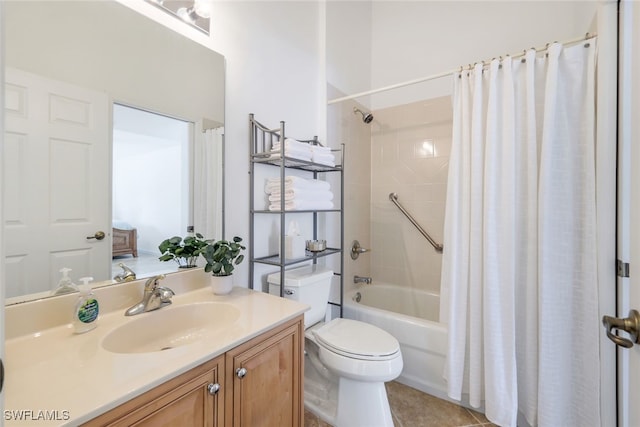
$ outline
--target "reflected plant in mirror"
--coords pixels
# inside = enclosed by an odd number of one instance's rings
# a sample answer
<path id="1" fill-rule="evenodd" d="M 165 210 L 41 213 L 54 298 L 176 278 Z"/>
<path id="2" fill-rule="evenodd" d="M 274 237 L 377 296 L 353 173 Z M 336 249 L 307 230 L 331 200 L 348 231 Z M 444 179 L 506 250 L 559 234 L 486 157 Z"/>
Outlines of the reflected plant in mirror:
<path id="1" fill-rule="evenodd" d="M 174 261 L 178 264 L 179 268 L 193 268 L 197 266 L 197 261 L 200 255 L 204 252 L 211 240 L 205 240 L 203 234 L 197 233 L 195 235 L 187 236 L 183 238 L 178 236 L 166 239 L 159 245 L 158 249 L 162 255 L 158 259 L 163 262 L 170 261 Z"/>
<path id="2" fill-rule="evenodd" d="M 115 1 L 80 2 L 76 1 L 3 1 L 5 82 L 4 189 L 3 193 L 6 290 L 7 304 L 50 296 L 59 281 L 59 269 L 72 268 L 72 280 L 85 276 L 94 276 L 96 286 L 110 285 L 121 271 L 120 262 L 131 268 L 139 279 L 177 271 L 177 264 L 158 261 L 158 243 L 167 236 L 180 236 L 192 226 L 206 236 L 224 236 L 222 188 L 223 179 L 222 158 L 224 139 L 224 57 L 211 50 Z M 166 192 L 164 168 L 157 166 L 156 158 L 179 157 L 179 166 L 172 167 L 174 182 L 179 175 L 180 186 Z M 170 215 L 156 204 L 180 207 Z M 175 142 L 178 129 L 180 133 L 179 155 L 166 155 L 178 152 Z M 176 133 L 163 124 L 166 120 L 175 124 Z M 92 238 L 102 232 L 106 238 Z"/>

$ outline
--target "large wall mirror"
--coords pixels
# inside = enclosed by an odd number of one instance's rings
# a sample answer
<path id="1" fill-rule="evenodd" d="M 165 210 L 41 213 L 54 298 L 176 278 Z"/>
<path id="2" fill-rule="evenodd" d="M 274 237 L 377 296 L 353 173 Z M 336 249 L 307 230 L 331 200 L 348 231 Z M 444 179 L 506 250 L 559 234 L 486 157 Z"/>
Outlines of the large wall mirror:
<path id="1" fill-rule="evenodd" d="M 3 198 L 7 304 L 53 295 L 63 267 L 70 268 L 72 281 L 91 275 L 98 284 L 111 285 L 122 263 L 132 268 L 139 278 L 177 270 L 177 264 L 158 261 L 158 243 L 173 235 L 186 236 L 190 226 L 208 238 L 223 238 L 222 166 L 224 131 L 224 57 L 114 1 L 4 1 L 5 60 L 5 101 L 4 188 Z"/>

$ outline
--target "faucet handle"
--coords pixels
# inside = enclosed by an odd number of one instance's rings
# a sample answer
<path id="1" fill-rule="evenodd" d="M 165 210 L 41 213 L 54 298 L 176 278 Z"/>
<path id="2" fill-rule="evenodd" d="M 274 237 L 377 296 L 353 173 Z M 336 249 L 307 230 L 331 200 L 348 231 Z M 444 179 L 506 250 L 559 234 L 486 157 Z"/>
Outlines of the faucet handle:
<path id="1" fill-rule="evenodd" d="M 162 280 L 166 277 L 165 274 L 161 274 L 152 277 L 147 280 L 144 287 L 146 292 L 155 290 L 158 286 L 160 280 Z"/>
<path id="2" fill-rule="evenodd" d="M 163 303 L 168 302 L 166 303 L 171 303 L 171 300 L 172 296 L 175 296 L 175 292 L 171 289 L 167 287 L 158 286 L 155 291 L 159 294 L 158 295 Z"/>
<path id="3" fill-rule="evenodd" d="M 123 263 L 122 262 L 118 264 L 122 269 L 123 271 L 115 276 L 114 275 L 114 279 L 118 282 L 125 282 L 132 281 L 136 279 L 136 274 L 133 270 Z"/>

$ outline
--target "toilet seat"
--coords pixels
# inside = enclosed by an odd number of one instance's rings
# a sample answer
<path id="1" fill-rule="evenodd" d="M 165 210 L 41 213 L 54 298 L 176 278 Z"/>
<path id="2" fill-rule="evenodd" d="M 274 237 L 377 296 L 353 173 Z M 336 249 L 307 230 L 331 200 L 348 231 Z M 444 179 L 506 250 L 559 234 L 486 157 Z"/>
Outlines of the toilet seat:
<path id="1" fill-rule="evenodd" d="M 364 322 L 349 319 L 337 318 L 316 329 L 312 330 L 316 342 L 330 351 L 345 357 L 361 360 L 381 361 L 393 359 L 399 357 L 400 347 L 398 341 L 392 335 L 377 327 Z"/>

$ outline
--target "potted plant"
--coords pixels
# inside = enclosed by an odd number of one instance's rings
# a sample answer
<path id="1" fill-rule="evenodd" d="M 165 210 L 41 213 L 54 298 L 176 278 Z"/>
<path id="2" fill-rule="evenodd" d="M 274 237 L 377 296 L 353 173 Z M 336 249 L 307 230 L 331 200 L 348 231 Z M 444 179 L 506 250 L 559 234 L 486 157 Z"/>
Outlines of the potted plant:
<path id="1" fill-rule="evenodd" d="M 205 240 L 202 234 L 197 233 L 194 235 L 190 235 L 183 238 L 176 236 L 164 240 L 158 247 L 162 255 L 159 258 L 160 261 L 168 261 L 173 260 L 178 263 L 179 268 L 189 268 L 196 267 L 197 259 L 211 241 Z"/>
<path id="2" fill-rule="evenodd" d="M 210 241 L 201 253 L 206 261 L 204 271 L 208 273 L 212 273 L 212 288 L 214 293 L 222 295 L 230 292 L 233 285 L 231 276 L 237 264 L 238 266 L 244 259 L 244 255 L 240 253 L 247 248 L 241 244 L 242 238 L 236 236 L 230 241 L 226 240 Z"/>

